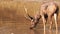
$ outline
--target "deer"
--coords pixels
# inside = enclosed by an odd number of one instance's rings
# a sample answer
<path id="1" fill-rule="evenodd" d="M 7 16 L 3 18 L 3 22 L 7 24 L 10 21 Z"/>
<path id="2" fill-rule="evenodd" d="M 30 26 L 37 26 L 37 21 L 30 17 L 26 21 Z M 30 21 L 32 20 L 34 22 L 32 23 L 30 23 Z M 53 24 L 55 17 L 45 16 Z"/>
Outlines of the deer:
<path id="1" fill-rule="evenodd" d="M 39 20 L 41 17 L 43 22 L 44 28 L 44 34 L 47 34 L 45 33 L 46 27 L 45 29 L 46 25 L 46 21 L 47 21 L 45 18 L 46 14 L 48 17 L 47 18 L 49 22 L 49 26 L 50 24 L 49 29 L 51 32 L 52 25 L 53 23 L 51 19 L 52 19 L 53 16 L 54 18 L 54 19 L 56 27 L 56 34 L 58 34 L 58 29 L 57 22 L 58 10 L 59 9 L 57 3 L 53 2 L 44 2 L 46 3 L 42 3 L 40 9 L 41 10 L 37 12 L 34 16 L 34 18 L 30 16 L 27 12 L 27 8 L 25 6 L 24 8 L 26 12 L 27 17 L 26 15 L 25 17 L 31 21 L 31 25 L 30 29 L 34 28 L 35 27 L 38 22 L 39 24 Z"/>
<path id="2" fill-rule="evenodd" d="M 54 17 L 54 19 L 56 27 L 56 34 L 58 33 L 58 29 L 57 22 L 58 11 L 59 9 L 57 3 L 52 1 L 53 2 L 46 2 L 41 5 L 40 15 L 41 15 L 43 21 L 44 27 L 44 34 L 45 32 L 45 25 L 46 21 L 45 16 L 46 14 L 48 16 L 48 20 L 50 24 L 50 28 L 49 26 L 50 29 L 48 30 L 51 30 L 52 26 L 53 23 L 51 19 L 52 19 L 53 15 Z"/>

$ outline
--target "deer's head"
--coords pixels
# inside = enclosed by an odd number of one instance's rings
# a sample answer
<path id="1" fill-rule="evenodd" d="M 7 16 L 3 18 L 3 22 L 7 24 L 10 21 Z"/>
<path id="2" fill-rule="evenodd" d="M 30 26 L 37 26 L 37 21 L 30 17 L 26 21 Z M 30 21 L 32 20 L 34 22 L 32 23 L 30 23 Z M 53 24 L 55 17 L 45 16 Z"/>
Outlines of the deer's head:
<path id="1" fill-rule="evenodd" d="M 37 23 L 39 21 L 40 17 L 39 13 L 37 12 L 38 13 L 33 16 L 35 17 L 30 16 L 27 12 L 27 9 L 24 5 L 25 14 L 26 12 L 25 18 L 26 18 L 31 21 L 35 23 Z"/>

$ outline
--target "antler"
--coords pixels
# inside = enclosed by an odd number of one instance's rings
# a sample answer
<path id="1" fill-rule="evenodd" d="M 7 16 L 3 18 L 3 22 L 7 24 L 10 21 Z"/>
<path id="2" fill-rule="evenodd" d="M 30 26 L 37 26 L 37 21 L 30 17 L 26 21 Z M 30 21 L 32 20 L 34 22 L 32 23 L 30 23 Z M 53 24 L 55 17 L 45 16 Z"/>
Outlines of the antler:
<path id="1" fill-rule="evenodd" d="M 27 9 L 24 5 L 24 8 L 27 15 Z"/>
<path id="2" fill-rule="evenodd" d="M 27 12 L 27 8 L 24 6 L 25 11 L 26 13 L 25 18 L 30 19 L 28 20 L 32 20 L 34 18 L 30 16 Z"/>

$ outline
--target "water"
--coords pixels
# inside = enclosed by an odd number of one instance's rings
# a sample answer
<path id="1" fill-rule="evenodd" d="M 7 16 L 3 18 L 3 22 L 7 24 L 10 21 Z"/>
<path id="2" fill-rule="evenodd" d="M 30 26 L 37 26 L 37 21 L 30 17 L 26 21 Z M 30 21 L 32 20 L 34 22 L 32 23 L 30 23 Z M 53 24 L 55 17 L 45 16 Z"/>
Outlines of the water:
<path id="1" fill-rule="evenodd" d="M 0 25 L 0 34 L 44 34 L 44 30 L 43 30 L 43 24 L 40 24 L 40 22 L 35 29 L 29 29 L 30 26 L 30 21 L 26 20 L 24 17 L 23 19 L 20 19 L 20 21 L 17 20 L 17 21 L 2 21 L 2 23 L 0 23 L 1 25 Z M 46 27 L 46 34 L 56 34 L 56 30 L 55 30 L 55 27 L 53 28 L 52 29 L 51 32 L 49 32 L 49 28 L 48 27 Z M 60 32 L 59 30 L 58 34 L 60 34 L 59 32 Z M 0 22 L 1 22 L 1 21 Z M 59 29 L 60 30 L 60 29 Z"/>

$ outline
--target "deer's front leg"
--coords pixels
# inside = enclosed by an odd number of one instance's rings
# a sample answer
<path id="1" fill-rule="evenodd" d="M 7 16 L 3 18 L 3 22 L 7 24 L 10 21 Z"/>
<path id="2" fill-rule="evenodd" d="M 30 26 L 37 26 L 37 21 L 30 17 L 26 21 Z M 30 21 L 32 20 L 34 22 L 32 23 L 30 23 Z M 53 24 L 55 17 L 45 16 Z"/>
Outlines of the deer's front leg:
<path id="1" fill-rule="evenodd" d="M 52 34 L 52 23 L 53 25 L 52 20 L 52 16 L 50 15 L 48 15 L 48 19 L 49 25 L 49 33 Z"/>
<path id="2" fill-rule="evenodd" d="M 54 18 L 56 27 L 56 34 L 58 34 L 58 30 L 57 21 L 57 14 L 54 14 Z"/>
<path id="3" fill-rule="evenodd" d="M 45 26 L 46 21 L 43 14 L 42 17 L 44 28 L 44 34 L 46 34 L 45 31 L 45 29 L 46 31 Z"/>

